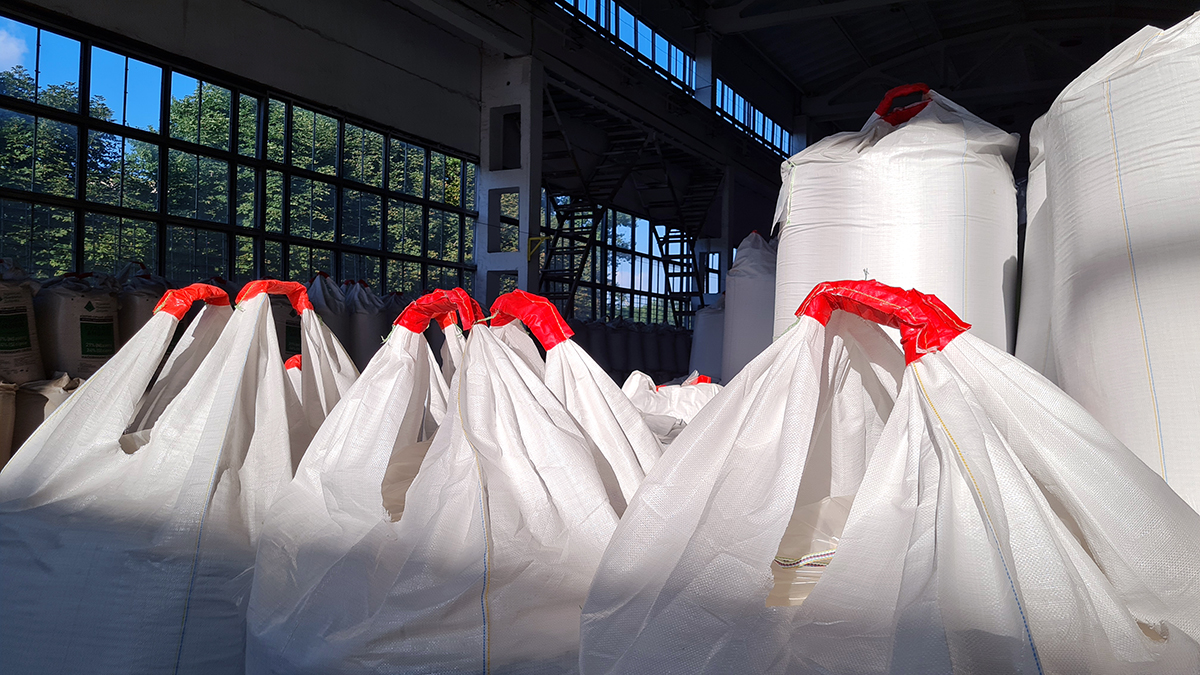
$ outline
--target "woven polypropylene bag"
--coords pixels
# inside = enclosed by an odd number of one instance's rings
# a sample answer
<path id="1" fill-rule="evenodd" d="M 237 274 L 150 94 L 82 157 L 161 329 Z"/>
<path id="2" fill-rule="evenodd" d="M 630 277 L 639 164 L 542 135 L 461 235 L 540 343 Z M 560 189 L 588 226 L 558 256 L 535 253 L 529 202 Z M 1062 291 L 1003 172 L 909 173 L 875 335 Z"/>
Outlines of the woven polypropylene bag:
<path id="1" fill-rule="evenodd" d="M 889 345 L 883 332 L 835 304 L 807 314 L 729 384 L 680 437 L 646 480 L 613 536 L 584 607 L 581 658 L 584 673 L 700 672 L 705 673 L 1162 673 L 1197 672 L 1200 628 L 1200 517 L 1134 456 L 1063 393 L 1019 361 L 967 333 L 940 302 L 914 301 L 913 294 L 867 282 L 840 282 L 813 291 L 875 294 L 874 318 L 906 316 L 905 359 Z"/>
<path id="2" fill-rule="evenodd" d="M 261 524 L 277 490 L 291 479 L 293 470 L 322 418 L 302 408 L 286 378 L 266 292 L 287 292 L 302 316 L 312 314 L 299 284 L 254 281 L 204 359 L 148 428 L 129 431 L 144 394 L 171 340 L 179 318 L 197 297 L 212 303 L 228 303 L 228 296 L 217 288 L 199 285 L 166 294 L 152 320 L 38 429 L 0 475 L 0 604 L 4 607 L 0 638 L 0 672 L 179 673 L 241 673 L 244 667 L 245 611 Z M 320 345 L 304 335 L 306 365 L 329 359 Z M 329 332 L 313 317 L 310 322 L 320 332 Z"/>
<path id="3" fill-rule="evenodd" d="M 580 609 L 594 569 L 617 519 L 593 461 L 592 448 L 566 411 L 536 375 L 481 324 L 472 329 L 454 384 L 449 412 L 428 450 L 413 448 L 422 396 L 409 393 L 425 379 L 420 336 L 395 331 L 384 350 L 321 431 L 292 485 L 276 505 L 259 553 L 260 570 L 251 604 L 250 673 L 483 672 L 568 672 L 576 668 Z M 382 494 L 390 487 L 386 469 L 397 454 L 425 452 L 399 514 L 390 513 Z"/>

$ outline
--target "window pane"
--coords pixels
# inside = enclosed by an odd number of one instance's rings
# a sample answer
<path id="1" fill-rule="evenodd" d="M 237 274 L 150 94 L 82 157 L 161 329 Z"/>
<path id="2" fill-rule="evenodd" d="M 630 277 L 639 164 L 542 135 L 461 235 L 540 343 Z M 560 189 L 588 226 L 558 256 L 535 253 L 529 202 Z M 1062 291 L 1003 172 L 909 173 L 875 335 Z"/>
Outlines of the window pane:
<path id="1" fill-rule="evenodd" d="M 639 20 L 637 23 L 637 46 L 639 53 L 652 60 L 654 55 L 653 50 L 654 33 L 648 26 Z"/>
<path id="2" fill-rule="evenodd" d="M 94 118 L 121 123 L 124 119 L 125 82 L 126 70 L 126 57 L 94 46 L 91 53 L 91 78 L 89 82 L 90 94 L 89 114 Z"/>
<path id="3" fill-rule="evenodd" d="M 332 242 L 334 233 L 334 222 L 336 206 L 336 197 L 333 186 L 323 182 L 296 177 L 292 177 L 290 183 L 290 198 L 289 233 L 296 236 Z"/>
<path id="4" fill-rule="evenodd" d="M 232 276 L 233 281 L 243 283 L 256 278 L 254 263 L 254 240 L 250 237 L 240 235 L 235 237 L 235 255 Z"/>
<path id="5" fill-rule="evenodd" d="M 373 248 L 382 248 L 382 200 L 379 196 L 348 189 L 343 192 L 342 229 L 342 243 Z"/>
<path id="6" fill-rule="evenodd" d="M 215 159 L 171 149 L 169 153 L 168 211 L 172 215 L 216 222 L 229 222 L 229 168 L 228 163 Z"/>
<path id="7" fill-rule="evenodd" d="M 121 169 L 123 150 L 122 137 L 113 134 L 93 132 L 89 132 L 87 179 L 87 197 L 89 201 L 113 205 L 120 205 L 121 177 Z"/>
<path id="8" fill-rule="evenodd" d="M 444 243 L 443 212 L 435 209 L 429 209 L 428 222 L 426 233 L 425 257 L 432 259 L 441 259 Z"/>
<path id="9" fill-rule="evenodd" d="M 30 101 L 35 100 L 35 81 L 37 38 L 37 29 L 32 27 L 0 16 L 0 43 L 4 48 L 0 63 L 0 94 Z"/>
<path id="10" fill-rule="evenodd" d="M 378 293 L 381 288 L 381 274 L 379 257 L 344 253 L 340 255 L 342 260 L 342 281 L 364 281 Z"/>
<path id="11" fill-rule="evenodd" d="M 34 184 L 34 191 L 42 193 L 66 197 L 76 196 L 75 180 L 77 141 L 77 126 L 39 118 L 36 124 L 36 136 Z"/>
<path id="12" fill-rule="evenodd" d="M 282 246 L 281 242 L 268 240 L 263 242 L 263 254 L 262 271 L 264 278 L 283 279 L 283 265 Z"/>
<path id="13" fill-rule="evenodd" d="M 43 30 L 39 34 L 40 45 L 37 80 L 38 86 L 37 102 L 52 107 L 74 112 L 79 110 L 78 87 L 80 76 L 80 59 L 81 49 L 78 41 Z"/>
<path id="14" fill-rule="evenodd" d="M 445 157 L 445 188 L 444 203 L 454 206 L 462 206 L 462 167 L 463 163 L 461 159 L 453 157 Z"/>
<path id="15" fill-rule="evenodd" d="M 0 187 L 32 191 L 34 162 L 34 141 L 36 130 L 35 117 L 0 109 Z"/>
<path id="16" fill-rule="evenodd" d="M 640 253 L 644 254 L 649 253 L 649 239 L 650 235 L 649 228 L 649 223 L 646 219 L 638 218 L 634 222 L 634 230 L 635 250 Z"/>
<path id="17" fill-rule="evenodd" d="M 466 217 L 464 224 L 463 261 L 468 264 L 475 264 L 474 250 L 477 221 L 475 218 Z"/>
<path id="18" fill-rule="evenodd" d="M 391 190 L 418 197 L 424 197 L 425 153 L 423 148 L 403 142 L 393 138 L 390 142 L 390 169 L 389 186 Z"/>
<path id="19" fill-rule="evenodd" d="M 321 271 L 332 276 L 334 271 L 332 252 L 326 249 L 289 244 L 288 249 L 288 279 L 308 284 Z"/>
<path id="20" fill-rule="evenodd" d="M 256 158 L 258 141 L 257 135 L 259 115 L 259 99 L 245 94 L 241 94 L 239 98 L 238 123 L 238 152 L 242 155 Z"/>
<path id="21" fill-rule="evenodd" d="M 335 119 L 298 106 L 293 106 L 292 122 L 291 159 L 293 166 L 334 175 L 336 166 L 338 124 Z"/>
<path id="22" fill-rule="evenodd" d="M 198 80 L 174 71 L 171 80 L 170 125 L 169 130 L 172 137 L 194 143 L 199 143 L 199 122 L 200 84 Z"/>
<path id="23" fill-rule="evenodd" d="M 256 176 L 255 171 L 252 167 L 238 166 L 236 181 L 237 194 L 236 209 L 236 225 L 241 227 L 252 228 L 256 226 L 257 218 L 256 189 Z"/>
<path id="24" fill-rule="evenodd" d="M 633 217 L 629 214 L 617 212 L 615 220 L 615 237 L 612 243 L 619 248 L 628 249 L 632 248 L 632 233 Z"/>
<path id="25" fill-rule="evenodd" d="M 446 156 L 440 153 L 430 151 L 429 186 L 428 199 L 437 202 L 444 202 L 446 194 L 445 188 Z"/>
<path id="26" fill-rule="evenodd" d="M 184 285 L 215 276 L 227 276 L 227 262 L 226 235 L 223 233 L 188 227 L 168 226 L 166 276 L 173 284 Z"/>
<path id="27" fill-rule="evenodd" d="M 618 23 L 617 30 L 619 39 L 631 48 L 635 46 L 635 37 L 634 18 L 628 11 L 623 8 L 618 8 Z"/>
<path id="28" fill-rule="evenodd" d="M 423 207 L 398 200 L 389 200 L 388 227 L 386 248 L 391 252 L 405 254 L 416 257 L 421 256 L 424 237 L 422 220 L 423 212 Z"/>
<path id="29" fill-rule="evenodd" d="M 268 118 L 266 134 L 266 159 L 274 162 L 281 163 L 285 161 L 285 139 L 286 103 L 270 98 L 268 109 Z"/>
<path id="30" fill-rule="evenodd" d="M 657 65 L 670 73 L 669 42 L 661 36 L 656 36 L 655 43 L 655 47 L 654 60 Z"/>
<path id="31" fill-rule="evenodd" d="M 127 72 L 124 113 L 126 126 L 152 131 L 156 131 L 160 128 L 161 120 L 162 68 L 130 58 L 127 61 Z"/>
<path id="32" fill-rule="evenodd" d="M 458 270 L 453 268 L 448 268 L 435 265 L 429 265 L 427 269 L 427 280 L 425 286 L 426 290 L 431 290 L 439 288 L 444 289 L 451 289 L 459 286 Z"/>
<path id="33" fill-rule="evenodd" d="M 473 211 L 476 209 L 476 178 L 477 164 L 467 162 L 464 166 L 464 184 L 463 188 L 464 196 L 464 208 Z"/>
<path id="34" fill-rule="evenodd" d="M 155 269 L 157 262 L 157 226 L 152 222 L 91 213 L 85 215 L 84 269 L 115 273 L 128 262 L 138 262 L 150 269 Z"/>
<path id="35" fill-rule="evenodd" d="M 159 145 L 127 138 L 124 141 L 124 155 L 122 189 L 122 206 L 141 210 L 154 211 L 158 210 L 159 186 Z"/>
<path id="36" fill-rule="evenodd" d="M 428 252 L 428 257 L 453 262 L 460 262 L 461 235 L 460 237 L 461 221 L 459 215 L 447 212 L 441 212 L 430 209 L 430 248 Z M 439 238 L 437 242 L 438 248 L 434 249 L 433 233 L 435 216 L 440 222 Z"/>
<path id="37" fill-rule="evenodd" d="M 10 200 L 0 200 L 0 256 L 12 258 L 26 273 L 36 278 L 48 278 L 74 269 L 74 210 L 45 206 Z"/>
<path id="38" fill-rule="evenodd" d="M 265 230 L 268 232 L 283 233 L 283 177 L 280 172 L 267 170 L 266 175 L 266 183 L 265 187 L 266 199 Z"/>
<path id="39" fill-rule="evenodd" d="M 382 188 L 383 158 L 383 135 L 346 123 L 344 132 L 345 138 L 345 147 L 343 151 L 343 176 L 349 179 Z"/>
<path id="40" fill-rule="evenodd" d="M 416 294 L 421 288 L 421 263 L 393 260 L 387 260 L 387 276 L 388 284 L 387 293 Z"/>
<path id="41" fill-rule="evenodd" d="M 204 81 L 201 86 L 200 104 L 199 141 L 202 145 L 222 150 L 228 150 L 230 146 L 231 100 L 231 91 Z"/>

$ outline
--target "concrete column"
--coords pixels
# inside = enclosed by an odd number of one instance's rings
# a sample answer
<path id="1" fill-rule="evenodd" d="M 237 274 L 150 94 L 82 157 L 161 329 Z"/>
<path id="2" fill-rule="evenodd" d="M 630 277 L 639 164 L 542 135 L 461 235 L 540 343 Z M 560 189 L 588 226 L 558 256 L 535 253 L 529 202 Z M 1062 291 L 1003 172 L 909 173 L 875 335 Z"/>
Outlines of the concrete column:
<path id="1" fill-rule="evenodd" d="M 477 267 L 475 298 L 485 307 L 497 296 L 503 283 L 515 276 L 517 288 L 537 293 L 539 286 L 538 256 L 529 257 L 531 239 L 541 235 L 541 187 L 543 71 L 541 62 L 529 55 L 513 58 L 491 57 L 483 65 L 481 92 L 482 106 L 480 148 L 481 161 L 478 185 L 479 216 L 475 240 L 475 256 Z M 501 205 L 503 195 L 516 193 L 519 206 L 519 233 L 516 251 L 504 251 L 501 239 Z"/>
<path id="2" fill-rule="evenodd" d="M 713 39 L 711 34 L 705 33 L 700 33 L 696 36 L 695 73 L 695 96 L 702 104 L 711 109 L 715 107 L 716 78 L 713 69 Z"/>

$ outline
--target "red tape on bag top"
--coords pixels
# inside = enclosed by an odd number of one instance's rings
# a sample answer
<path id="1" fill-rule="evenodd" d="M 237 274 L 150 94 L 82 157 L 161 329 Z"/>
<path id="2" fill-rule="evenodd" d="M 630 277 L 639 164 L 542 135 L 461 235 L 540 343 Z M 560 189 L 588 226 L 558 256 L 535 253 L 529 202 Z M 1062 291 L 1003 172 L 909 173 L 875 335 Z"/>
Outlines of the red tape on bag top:
<path id="1" fill-rule="evenodd" d="M 289 358 L 285 361 L 285 369 L 295 369 L 302 370 L 302 357 L 299 353 Z"/>
<path id="2" fill-rule="evenodd" d="M 540 342 L 545 350 L 549 350 L 572 337 L 574 333 L 567 325 L 556 306 L 547 299 L 518 289 L 500 296 L 491 306 L 492 317 L 491 326 L 502 326 L 514 320 L 520 320 Z"/>
<path id="3" fill-rule="evenodd" d="M 425 331 L 431 321 L 436 320 L 443 329 L 454 323 L 457 309 L 450 297 L 445 290 L 438 289 L 417 299 L 409 304 L 398 316 L 394 324 L 415 333 L 420 333 Z"/>
<path id="4" fill-rule="evenodd" d="M 166 312 L 178 319 L 182 319 L 195 301 L 202 301 L 209 305 L 221 306 L 230 306 L 229 296 L 224 290 L 208 284 L 196 283 L 181 289 L 173 289 L 166 292 L 155 307 L 153 313 Z"/>
<path id="5" fill-rule="evenodd" d="M 953 339 L 970 328 L 970 324 L 961 320 L 938 298 L 915 291 L 888 286 L 873 280 L 825 282 L 815 286 L 796 312 L 796 316 L 810 316 L 825 326 L 835 310 L 847 311 L 870 321 L 900 329 L 906 363 L 911 364 L 925 354 L 941 350 Z"/>
<path id="6" fill-rule="evenodd" d="M 447 292 L 450 298 L 457 308 L 461 326 L 467 330 L 476 323 L 486 318 L 479 303 L 472 298 L 464 289 L 455 287 Z"/>
<path id="7" fill-rule="evenodd" d="M 923 83 L 915 83 L 896 87 L 888 91 L 881 101 L 875 112 L 887 123 L 896 126 L 908 121 L 924 109 L 931 101 L 923 100 L 893 111 L 892 106 L 896 98 L 916 94 L 928 94 L 930 90 L 929 86 Z"/>
<path id="8" fill-rule="evenodd" d="M 313 306 L 308 297 L 307 290 L 302 283 L 267 279 L 252 281 L 245 286 L 237 297 L 236 302 L 240 304 L 264 293 L 286 296 L 297 313 L 301 314 L 307 310 L 312 310 Z"/>

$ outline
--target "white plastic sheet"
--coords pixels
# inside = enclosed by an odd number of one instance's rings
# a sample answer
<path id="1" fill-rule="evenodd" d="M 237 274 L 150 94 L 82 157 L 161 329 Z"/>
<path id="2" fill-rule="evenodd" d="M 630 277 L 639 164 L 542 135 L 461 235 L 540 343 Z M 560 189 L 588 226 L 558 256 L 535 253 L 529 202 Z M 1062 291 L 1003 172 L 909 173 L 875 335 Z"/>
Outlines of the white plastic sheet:
<path id="1" fill-rule="evenodd" d="M 835 134 L 812 145 L 782 164 L 783 183 L 775 220 L 780 223 L 773 335 L 780 336 L 794 321 L 795 310 L 815 284 L 831 279 L 874 279 L 897 287 L 916 288 L 935 294 L 974 326 L 975 335 L 1007 350 L 1015 339 L 1015 302 L 1017 225 L 1016 196 L 1011 167 L 1017 151 L 1018 137 L 1001 130 L 924 86 L 893 89 L 860 131 Z M 893 96 L 921 92 L 923 87 L 930 100 L 890 113 Z"/>
<path id="2" fill-rule="evenodd" d="M 224 304 L 228 295 L 213 287 L 197 285 L 167 295 L 151 321 L 38 429 L 0 474 L 0 605 L 5 608 L 4 630 L 0 630 L 0 672 L 177 673 L 241 673 L 244 667 L 245 611 L 261 524 L 277 490 L 287 483 L 322 417 L 303 410 L 287 382 L 265 292 L 287 292 L 304 317 L 313 315 L 301 285 L 287 282 L 254 282 L 243 291 L 242 301 L 205 359 L 149 428 L 126 434 L 178 323 L 194 298 Z M 306 365 L 327 359 L 321 342 L 304 339 Z M 319 331 L 329 332 L 313 317 L 309 323 Z"/>
<path id="3" fill-rule="evenodd" d="M 591 447 L 571 418 L 537 376 L 483 325 L 473 327 L 452 389 L 450 413 L 427 449 L 417 441 L 424 402 L 420 383 L 428 381 L 423 326 L 401 323 L 314 441 L 295 479 L 273 509 L 259 553 L 260 570 L 251 601 L 248 673 L 483 672 L 567 672 L 576 669 L 580 608 L 595 566 L 617 519 L 595 466 Z M 424 456 L 400 506 L 391 481 L 404 482 L 417 456 Z M 400 467 L 390 477 L 389 464 Z"/>
<path id="4" fill-rule="evenodd" d="M 1065 394 L 1016 359 L 975 337 L 937 299 L 868 282 L 841 282 L 817 287 L 797 324 L 735 378 L 682 434 L 648 477 L 612 537 L 584 608 L 581 659 L 583 673 L 700 673 L 1179 673 L 1200 669 L 1200 562 L 1200 518 L 1161 480 Z M 880 329 L 851 314 L 847 310 L 902 328 L 903 357 Z"/>
<path id="5" fill-rule="evenodd" d="M 1148 26 L 1125 40 L 1067 86 L 1051 106 L 1042 123 L 1047 195 L 1036 222 L 1039 231 L 1027 237 L 1027 257 L 1049 262 L 1049 279 L 1029 280 L 1029 293 L 1043 293 L 1050 305 L 1042 317 L 1022 315 L 1022 325 L 1045 336 L 1044 354 L 1037 340 L 1020 345 L 1022 357 L 1046 373 L 1159 474 L 1196 509 L 1200 506 L 1200 415 L 1196 415 L 1197 383 L 1200 379 L 1200 317 L 1192 307 L 1200 285 L 1195 271 L 1200 263 L 1200 241 L 1196 228 L 1200 157 L 1196 151 L 1200 121 L 1195 112 L 1200 101 L 1200 17 L 1195 15 L 1164 31 Z"/>
<path id="6" fill-rule="evenodd" d="M 750 361 L 771 344 L 774 325 L 776 271 L 776 244 L 766 240 L 756 232 L 752 232 L 737 246 L 735 259 L 726 276 L 726 290 L 724 296 L 724 319 L 722 363 L 719 376 L 725 380 L 731 379 Z"/>

